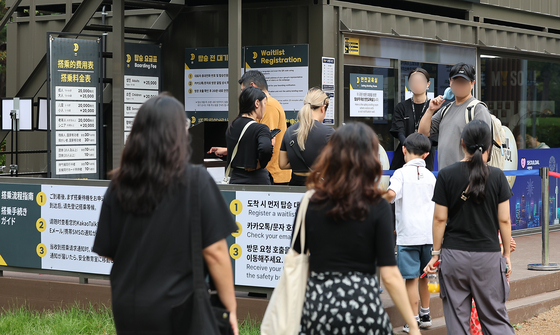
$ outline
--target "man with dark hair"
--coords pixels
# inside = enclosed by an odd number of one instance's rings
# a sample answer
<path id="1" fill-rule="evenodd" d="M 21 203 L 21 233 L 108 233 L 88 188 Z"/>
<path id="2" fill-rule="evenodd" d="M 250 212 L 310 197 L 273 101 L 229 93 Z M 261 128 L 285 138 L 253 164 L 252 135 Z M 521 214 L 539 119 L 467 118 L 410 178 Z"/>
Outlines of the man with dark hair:
<path id="1" fill-rule="evenodd" d="M 280 129 L 280 133 L 276 136 L 281 142 L 287 129 L 287 126 L 285 113 L 280 103 L 268 93 L 268 85 L 265 77 L 260 71 L 254 70 L 249 70 L 238 81 L 241 86 L 241 90 L 250 86 L 256 87 L 262 90 L 267 95 L 267 100 L 264 117 L 259 122 L 268 126 L 270 130 L 276 129 Z M 270 173 L 272 178 L 273 184 L 283 184 L 287 185 L 291 179 L 291 170 L 284 170 L 280 169 L 278 161 L 279 159 L 280 144 L 274 146 L 273 155 L 266 167 Z"/>
<path id="2" fill-rule="evenodd" d="M 461 145 L 461 136 L 463 129 L 467 124 L 466 115 L 467 108 L 474 108 L 473 119 L 479 119 L 485 121 L 491 129 L 491 119 L 490 114 L 485 104 L 481 103 L 473 97 L 472 92 L 475 83 L 476 73 L 475 68 L 471 65 L 464 63 L 458 63 L 451 68 L 450 75 L 450 86 L 454 96 L 455 100 L 448 106 L 441 108 L 445 100 L 441 95 L 431 100 L 429 108 L 425 113 L 420 122 L 418 130 L 421 133 L 429 137 L 438 137 L 438 166 L 440 170 L 463 159 L 464 155 Z M 472 107 L 472 103 L 477 104 Z"/>
<path id="3" fill-rule="evenodd" d="M 268 92 L 268 85 L 265 76 L 259 71 L 255 70 L 251 70 L 246 72 L 238 81 L 241 86 L 242 91 L 245 87 L 252 86 L 259 88 L 264 91 Z"/>

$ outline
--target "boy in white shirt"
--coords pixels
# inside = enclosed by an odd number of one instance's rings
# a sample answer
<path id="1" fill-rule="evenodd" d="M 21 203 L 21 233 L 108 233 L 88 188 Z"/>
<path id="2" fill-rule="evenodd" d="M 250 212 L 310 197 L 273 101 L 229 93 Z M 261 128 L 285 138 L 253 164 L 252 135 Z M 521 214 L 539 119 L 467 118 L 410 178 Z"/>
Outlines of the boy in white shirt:
<path id="1" fill-rule="evenodd" d="M 418 279 L 431 258 L 432 242 L 432 224 L 434 212 L 433 192 L 436 180 L 432 172 L 427 169 L 424 158 L 428 156 L 431 148 L 431 141 L 424 135 L 420 133 L 413 133 L 407 137 L 402 147 L 406 164 L 395 172 L 390 179 L 390 184 L 387 192 L 383 197 L 389 201 L 395 203 L 397 246 L 397 264 L 402 275 L 405 280 L 409 299 L 413 310 L 418 314 L 418 293 L 420 292 L 421 307 L 420 314 L 416 316 L 420 328 L 426 328 L 432 325 L 429 309 L 430 295 L 427 278 Z M 410 328 L 406 324 L 402 330 L 408 333 Z"/>

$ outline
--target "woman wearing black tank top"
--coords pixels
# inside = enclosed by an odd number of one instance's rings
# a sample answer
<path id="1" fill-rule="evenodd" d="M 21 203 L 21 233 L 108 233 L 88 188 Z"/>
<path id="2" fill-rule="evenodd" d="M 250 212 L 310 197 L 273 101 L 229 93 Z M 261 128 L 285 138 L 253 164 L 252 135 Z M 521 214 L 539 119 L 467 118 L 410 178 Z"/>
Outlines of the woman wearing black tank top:
<path id="1" fill-rule="evenodd" d="M 308 91 L 304 100 L 304 105 L 300 110 L 298 116 L 298 122 L 288 128 L 282 140 L 279 159 L 279 165 L 281 169 L 292 169 L 292 177 L 289 185 L 294 186 L 301 186 L 305 185 L 307 178 L 312 170 L 312 166 L 333 133 L 334 129 L 322 123 L 329 105 L 329 96 L 319 88 L 313 88 Z"/>

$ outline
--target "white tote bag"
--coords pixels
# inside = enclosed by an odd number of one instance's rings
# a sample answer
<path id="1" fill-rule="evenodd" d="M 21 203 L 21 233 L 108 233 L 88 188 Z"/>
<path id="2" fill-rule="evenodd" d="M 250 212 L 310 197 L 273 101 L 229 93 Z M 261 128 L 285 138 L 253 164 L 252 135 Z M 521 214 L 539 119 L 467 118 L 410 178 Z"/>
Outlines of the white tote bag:
<path id="1" fill-rule="evenodd" d="M 307 283 L 309 276 L 309 255 L 305 253 L 305 217 L 309 201 L 314 192 L 313 190 L 309 190 L 305 194 L 301 202 L 294 227 L 294 233 L 300 232 L 300 249 L 302 253 L 298 254 L 293 248 L 296 239 L 292 241 L 291 248 L 285 256 L 284 261 L 284 268 L 277 285 L 273 292 L 263 319 L 261 326 L 261 335 L 294 335 L 299 332 L 302 313 L 306 290 Z"/>

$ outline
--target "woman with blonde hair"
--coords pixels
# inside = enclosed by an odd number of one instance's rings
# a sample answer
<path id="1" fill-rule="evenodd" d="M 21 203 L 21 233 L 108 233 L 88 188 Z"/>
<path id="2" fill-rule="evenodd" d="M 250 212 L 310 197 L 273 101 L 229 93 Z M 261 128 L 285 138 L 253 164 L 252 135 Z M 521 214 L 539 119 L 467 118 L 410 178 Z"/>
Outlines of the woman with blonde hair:
<path id="1" fill-rule="evenodd" d="M 279 159 L 279 165 L 281 169 L 292 169 L 292 178 L 289 185 L 296 186 L 301 186 L 305 185 L 307 178 L 312 170 L 312 166 L 333 133 L 334 129 L 322 123 L 329 105 L 329 96 L 319 88 L 313 88 L 308 91 L 304 100 L 304 104 L 298 114 L 298 122 L 289 127 L 286 132 L 282 141 Z"/>

